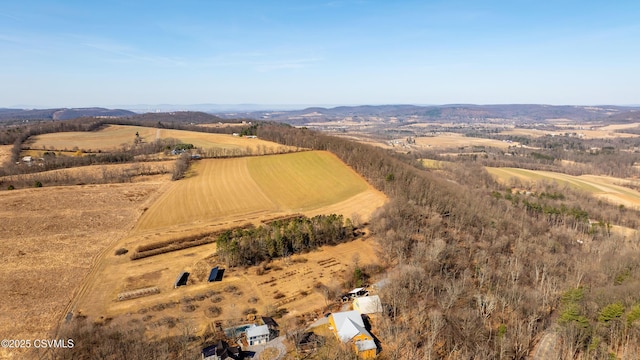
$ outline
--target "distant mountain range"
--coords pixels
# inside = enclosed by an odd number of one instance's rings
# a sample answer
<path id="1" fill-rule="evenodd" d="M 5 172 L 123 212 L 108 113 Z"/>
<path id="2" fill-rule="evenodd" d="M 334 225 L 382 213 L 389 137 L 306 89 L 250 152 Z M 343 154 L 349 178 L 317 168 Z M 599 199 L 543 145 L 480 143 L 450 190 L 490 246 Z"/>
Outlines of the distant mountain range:
<path id="1" fill-rule="evenodd" d="M 137 114 L 131 111 L 118 109 L 94 108 L 65 108 L 43 109 L 18 109 L 0 108 L 0 121 L 21 120 L 67 120 L 82 117 L 107 116 L 119 117 L 126 116 L 131 116 Z"/>
<path id="2" fill-rule="evenodd" d="M 239 118 L 276 121 L 297 125 L 302 125 L 313 122 L 349 119 L 356 121 L 379 118 L 392 119 L 403 123 L 441 121 L 464 122 L 480 122 L 490 120 L 506 119 L 518 122 L 533 122 L 554 119 L 566 119 L 576 121 L 587 121 L 606 120 L 614 122 L 640 122 L 640 106 L 575 106 L 565 105 L 561 106 L 528 104 L 488 105 L 459 104 L 426 106 L 408 105 L 374 105 L 326 107 L 310 107 L 300 110 L 252 110 L 264 105 L 221 105 L 204 104 L 183 106 L 188 114 L 196 114 L 192 109 L 218 106 L 219 110 L 224 107 L 227 111 L 210 109 L 206 112 L 227 119 L 235 119 Z M 134 111 L 120 109 L 92 108 L 17 109 L 0 108 L 0 121 L 53 120 L 66 120 L 81 117 L 107 116 L 112 117 L 132 117 L 144 113 L 147 118 L 161 117 L 167 121 L 175 117 L 165 118 L 167 114 L 174 115 L 182 112 L 171 113 L 169 108 L 176 108 L 172 105 L 158 105 L 151 111 L 143 111 L 139 108 Z M 191 122 L 201 122 L 206 120 L 198 118 Z M 242 111 L 233 111 L 236 109 L 245 109 Z M 189 115 L 193 120 L 195 115 Z M 219 117 L 211 120 L 218 121 Z M 287 105 L 281 105 L 282 109 Z"/>
<path id="3" fill-rule="evenodd" d="M 280 121 L 298 125 L 325 120 L 340 120 L 346 118 L 356 119 L 360 117 L 394 117 L 403 122 L 418 122 L 441 121 L 468 122 L 484 121 L 494 119 L 506 119 L 531 122 L 553 119 L 566 119 L 578 121 L 589 121 L 609 119 L 619 121 L 640 121 L 640 107 L 612 106 L 573 106 L 567 105 L 561 106 L 526 104 L 491 105 L 453 104 L 451 105 L 419 106 L 412 105 L 342 106 L 332 108 L 312 107 L 301 110 L 287 111 L 262 111 L 242 113 L 234 113 L 232 116 L 265 120 Z"/>

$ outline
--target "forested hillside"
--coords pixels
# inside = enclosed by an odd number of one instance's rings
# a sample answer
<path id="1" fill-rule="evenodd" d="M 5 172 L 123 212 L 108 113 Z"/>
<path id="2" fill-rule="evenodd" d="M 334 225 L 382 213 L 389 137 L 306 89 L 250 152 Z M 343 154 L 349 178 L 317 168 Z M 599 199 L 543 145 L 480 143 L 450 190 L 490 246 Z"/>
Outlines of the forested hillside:
<path id="1" fill-rule="evenodd" d="M 525 359 L 544 334 L 559 339 L 561 358 L 602 358 L 611 355 L 636 359 L 640 354 L 640 324 L 637 320 L 640 306 L 640 270 L 636 236 L 629 240 L 610 230 L 610 219 L 636 219 L 637 212 L 620 208 L 601 211 L 598 204 L 563 189 L 549 188 L 545 194 L 518 194 L 516 190 L 500 188 L 483 168 L 468 164 L 437 172 L 422 170 L 411 158 L 368 146 L 304 130 L 275 125 L 259 127 L 260 137 L 288 145 L 330 150 L 393 199 L 370 221 L 380 247 L 379 252 L 388 269 L 389 283 L 382 290 L 382 299 L 388 310 L 381 322 L 380 337 L 384 342 L 384 357 L 392 359 L 434 358 Z M 551 216 L 542 209 L 567 209 L 564 213 Z M 554 201 L 545 207 L 538 205 L 541 201 Z M 593 218 L 611 213 L 612 218 Z"/>

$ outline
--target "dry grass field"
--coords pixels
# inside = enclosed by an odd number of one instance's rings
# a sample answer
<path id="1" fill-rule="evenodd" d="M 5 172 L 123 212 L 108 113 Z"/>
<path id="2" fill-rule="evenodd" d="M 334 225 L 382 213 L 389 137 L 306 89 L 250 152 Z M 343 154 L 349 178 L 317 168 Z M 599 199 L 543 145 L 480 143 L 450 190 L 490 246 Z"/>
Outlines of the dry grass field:
<path id="1" fill-rule="evenodd" d="M 160 161 L 135 163 L 95 165 L 61 169 L 40 172 L 0 177 L 0 184 L 12 184 L 17 188 L 22 188 L 26 183 L 28 187 L 32 186 L 35 181 L 40 181 L 46 187 L 54 185 L 66 185 L 119 182 L 137 181 L 141 174 L 167 174 L 173 171 L 175 160 L 169 161 Z"/>
<path id="2" fill-rule="evenodd" d="M 29 189 L 0 192 L 0 255 L 2 262 L 0 269 L 0 334 L 3 339 L 24 339 L 49 338 L 49 333 L 64 315 L 66 307 L 80 287 L 95 261 L 106 248 L 123 237 L 131 230 L 147 201 L 152 198 L 165 180 L 160 182 L 96 185 Z M 10 357 L 11 353 L 0 350 L 0 358 Z"/>
<path id="3" fill-rule="evenodd" d="M 629 123 L 625 124 L 613 124 L 600 127 L 599 130 L 608 131 L 612 131 L 628 129 L 632 129 L 640 127 L 640 123 Z"/>
<path id="4" fill-rule="evenodd" d="M 334 246 L 326 246 L 309 253 L 272 261 L 264 273 L 258 274 L 257 267 L 245 268 L 226 268 L 222 282 L 206 282 L 209 269 L 219 265 L 211 255 L 215 252 L 215 244 L 175 252 L 135 261 L 108 253 L 81 301 L 74 305 L 74 312 L 98 321 L 113 319 L 133 323 L 145 323 L 151 337 L 180 334 L 187 324 L 198 334 L 217 321 L 222 321 L 224 325 L 246 323 L 246 314 L 252 308 L 259 314 L 265 314 L 278 308 L 285 308 L 291 316 L 319 310 L 334 299 L 327 300 L 321 291 L 315 290 L 316 283 L 338 288 L 343 276 L 352 272 L 355 258 L 360 266 L 378 263 L 373 239 L 358 239 L 351 242 Z M 118 293 L 146 287 L 158 287 L 160 293 L 131 300 L 117 301 Z M 183 271 L 191 272 L 188 285 L 176 289 L 173 285 L 177 277 Z M 211 313 L 212 307 L 218 307 L 219 314 Z"/>
<path id="5" fill-rule="evenodd" d="M 565 174 L 546 171 L 539 171 L 514 168 L 494 168 L 488 167 L 487 171 L 501 181 L 508 184 L 510 178 L 517 178 L 525 182 L 536 182 L 541 181 L 556 182 L 560 184 L 585 191 L 592 194 L 597 197 L 605 199 L 615 204 L 620 204 L 626 207 L 635 208 L 640 207 L 640 192 L 636 191 L 624 186 L 624 184 L 632 184 L 639 187 L 640 182 L 632 180 L 603 176 L 588 175 L 574 176 Z"/>
<path id="6" fill-rule="evenodd" d="M 371 188 L 361 177 L 330 153 L 310 151 L 289 154 L 226 159 L 209 159 L 196 162 L 186 179 L 172 183 L 169 189 L 144 214 L 134 230 L 138 234 L 163 232 L 180 228 L 201 228 L 205 226 L 233 220 L 254 221 L 289 213 L 306 212 L 342 204 L 347 218 L 360 209 L 357 203 L 363 201 L 377 208 L 384 202 L 384 196 Z M 350 206 L 349 200 L 356 197 Z"/>
<path id="7" fill-rule="evenodd" d="M 557 131 L 553 131 L 533 129 L 524 129 L 516 128 L 511 130 L 499 132 L 501 135 L 528 136 L 535 137 L 550 136 L 565 136 L 565 134 L 571 134 L 571 136 L 576 136 L 585 139 L 599 139 L 622 138 L 630 138 L 640 136 L 634 134 L 614 132 L 617 127 L 614 124 L 597 129 L 591 130 L 577 128 L 568 128 L 565 130 Z"/>
<path id="8" fill-rule="evenodd" d="M 415 138 L 415 144 L 420 147 L 427 148 L 443 149 L 446 148 L 458 148 L 463 147 L 480 146 L 494 147 L 498 148 L 505 149 L 518 144 L 514 143 L 509 143 L 497 140 L 472 137 L 467 137 L 461 134 L 455 133 L 442 133 L 438 135 L 430 137 L 419 137 Z"/>
<path id="9" fill-rule="evenodd" d="M 255 268 L 226 269 L 224 280 L 218 283 L 206 283 L 209 269 L 218 264 L 213 256 L 216 244 L 208 244 L 132 261 L 128 255 L 115 255 L 115 249 L 125 248 L 132 252 L 139 245 L 162 239 L 230 228 L 249 222 L 257 223 L 277 216 L 301 212 L 308 216 L 337 212 L 349 217 L 356 213 L 365 221 L 385 200 L 384 195 L 371 188 L 365 181 L 329 152 L 303 152 L 290 154 L 245 158 L 203 160 L 196 163 L 191 174 L 185 179 L 167 184 L 158 198 L 147 210 L 129 236 L 112 245 L 69 309 L 76 314 L 86 315 L 93 319 L 116 318 L 120 321 L 146 322 L 156 335 L 180 331 L 180 327 L 166 326 L 175 321 L 192 324 L 200 331 L 215 320 L 241 319 L 250 308 L 262 313 L 282 306 L 292 313 L 305 312 L 320 308 L 326 304 L 322 294 L 313 289 L 316 282 L 332 286 L 337 285 L 341 276 L 352 264 L 356 253 L 361 265 L 376 263 L 373 240 L 358 239 L 352 242 L 273 262 L 265 274 L 258 275 Z M 132 300 L 116 301 L 122 292 L 157 286 L 159 293 Z M 173 284 L 182 270 L 192 273 L 187 286 L 174 289 Z M 220 307 L 221 314 L 213 316 L 211 307 Z"/>
<path id="10" fill-rule="evenodd" d="M 204 149 L 212 148 L 241 149 L 249 148 L 255 151 L 259 148 L 274 150 L 286 147 L 279 144 L 255 138 L 239 137 L 226 134 L 218 134 L 179 130 L 154 128 L 137 126 L 109 125 L 96 132 L 65 132 L 39 135 L 31 138 L 24 144 L 32 149 L 61 150 L 71 150 L 75 148 L 89 152 L 95 152 L 99 150 L 105 152 L 116 150 L 125 145 L 132 145 L 137 131 L 144 142 L 152 142 L 157 139 L 175 138 L 184 143 L 190 143 L 197 147 Z"/>
<path id="11" fill-rule="evenodd" d="M 11 150 L 13 146 L 11 145 L 0 145 L 0 165 L 1 165 L 10 160 L 11 156 Z"/>

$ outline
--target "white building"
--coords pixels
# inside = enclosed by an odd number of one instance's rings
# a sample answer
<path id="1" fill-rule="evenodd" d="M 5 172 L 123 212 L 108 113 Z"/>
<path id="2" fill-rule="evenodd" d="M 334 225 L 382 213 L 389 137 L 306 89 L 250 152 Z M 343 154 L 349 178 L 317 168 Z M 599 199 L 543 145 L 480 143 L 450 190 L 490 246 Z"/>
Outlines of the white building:
<path id="1" fill-rule="evenodd" d="M 382 305 L 380 299 L 378 295 L 372 295 L 374 296 L 361 297 L 354 299 L 353 304 L 353 308 L 362 314 L 382 313 Z"/>
<path id="2" fill-rule="evenodd" d="M 255 326 L 257 325 L 253 325 L 246 329 L 246 335 L 247 341 L 249 345 L 256 345 L 265 344 L 269 341 L 269 337 L 270 333 L 267 325 Z"/>

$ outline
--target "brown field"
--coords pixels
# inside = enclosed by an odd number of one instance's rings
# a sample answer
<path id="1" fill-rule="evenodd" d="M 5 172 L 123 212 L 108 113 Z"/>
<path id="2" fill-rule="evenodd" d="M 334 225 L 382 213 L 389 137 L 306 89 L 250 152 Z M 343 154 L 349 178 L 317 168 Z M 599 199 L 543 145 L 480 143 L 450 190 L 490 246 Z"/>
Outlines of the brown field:
<path id="1" fill-rule="evenodd" d="M 640 208 L 640 193 L 623 185 L 632 185 L 636 188 L 640 183 L 636 180 L 623 179 L 605 176 L 588 175 L 574 176 L 560 173 L 512 168 L 496 168 L 486 167 L 488 172 L 501 181 L 508 184 L 510 178 L 515 177 L 527 182 L 532 182 L 543 181 L 554 182 L 590 193 L 594 196 L 605 199 L 615 204 L 622 205 L 632 208 Z"/>
<path id="2" fill-rule="evenodd" d="M 129 256 L 140 245 L 154 240 L 235 227 L 250 221 L 256 223 L 278 216 L 301 212 L 309 216 L 330 213 L 341 213 L 347 217 L 357 214 L 363 222 L 387 199 L 329 152 L 303 152 L 290 154 L 245 158 L 206 160 L 196 162 L 188 178 L 171 183 L 166 176 L 147 177 L 136 183 L 37 188 L 0 192 L 0 240 L 0 254 L 5 264 L 0 270 L 0 292 L 4 295 L 0 307 L 0 333 L 5 338 L 25 338 L 50 337 L 67 313 L 86 315 L 93 321 L 123 323 L 144 322 L 151 337 L 181 332 L 185 323 L 194 324 L 199 333 L 215 320 L 239 320 L 249 308 L 264 313 L 275 308 L 282 308 L 294 314 L 319 309 L 326 305 L 326 299 L 313 287 L 318 283 L 338 287 L 342 273 L 350 272 L 356 253 L 360 264 L 375 264 L 374 241 L 365 236 L 348 243 L 274 261 L 264 275 L 257 275 L 256 268 L 227 270 L 221 283 L 206 283 L 206 277 L 211 267 L 217 265 L 214 257 L 215 243 L 132 261 Z M 125 164 L 57 170 L 50 174 L 100 174 L 107 169 L 117 169 L 138 164 Z M 118 295 L 124 292 L 149 287 L 154 288 L 149 295 L 133 300 L 117 301 Z M 180 271 L 188 271 L 192 274 L 186 287 L 174 289 L 173 284 Z M 218 305 L 222 312 L 214 317 L 208 309 Z M 116 256 L 115 249 L 128 248 L 129 254 Z M 20 352 L 4 352 L 0 357 L 20 356 Z"/>
<path id="3" fill-rule="evenodd" d="M 217 128 L 236 127 L 240 128 L 244 127 L 248 127 L 251 123 L 247 123 L 243 121 L 242 123 L 221 123 L 223 122 L 213 123 L 198 124 L 196 125 L 202 127 L 207 128 Z"/>
<path id="4" fill-rule="evenodd" d="M 306 254 L 293 256 L 286 260 L 274 260 L 269 265 L 270 269 L 261 275 L 257 275 L 256 268 L 227 268 L 221 282 L 207 283 L 206 278 L 211 267 L 220 265 L 211 256 L 215 251 L 215 244 L 173 252 L 131 262 L 126 256 L 115 256 L 113 252 L 109 252 L 97 272 L 91 287 L 86 288 L 82 299 L 74 305 L 74 313 L 88 316 L 93 319 L 106 318 L 122 319 L 132 322 L 146 322 L 151 327 L 150 336 L 162 336 L 168 333 L 178 334 L 181 327 L 171 328 L 154 324 L 163 318 L 171 317 L 184 324 L 189 323 L 198 334 L 215 321 L 242 323 L 241 319 L 245 319 L 244 311 L 253 307 L 260 315 L 274 308 L 286 308 L 290 314 L 299 314 L 311 311 L 318 311 L 329 303 L 321 293 L 313 289 L 316 282 L 329 286 L 339 286 L 343 275 L 352 270 L 356 253 L 359 265 L 376 264 L 375 244 L 372 239 L 358 239 L 351 242 L 334 246 L 327 246 Z M 133 300 L 117 301 L 118 293 L 151 286 L 159 287 L 159 293 Z M 191 275 L 187 286 L 175 289 L 173 285 L 181 271 L 188 271 Z M 211 317 L 206 312 L 210 306 L 218 306 L 222 311 L 220 315 Z M 185 309 L 186 304 L 195 306 L 194 310 Z"/>
<path id="5" fill-rule="evenodd" d="M 517 143 L 508 143 L 503 141 L 471 137 L 465 137 L 464 135 L 456 133 L 443 133 L 432 137 L 419 137 L 415 138 L 416 144 L 417 146 L 425 148 L 456 148 L 474 146 L 481 146 L 494 147 L 504 149 L 517 145 Z"/>
<path id="6" fill-rule="evenodd" d="M 226 159 L 207 159 L 195 163 L 188 178 L 171 184 L 169 189 L 146 212 L 136 226 L 135 233 L 149 235 L 171 231 L 229 224 L 240 221 L 256 221 L 289 213 L 308 212 L 329 207 L 334 210 L 342 209 L 347 217 L 361 208 L 356 204 L 367 203 L 369 208 L 382 206 L 384 196 L 370 187 L 362 178 L 333 155 L 327 152 L 310 151 L 290 154 Z"/>
<path id="7" fill-rule="evenodd" d="M 5 184 L 11 184 L 18 188 L 31 187 L 35 181 L 40 181 L 44 187 L 55 185 L 68 185 L 109 183 L 135 181 L 142 175 L 149 174 L 160 174 L 171 173 L 174 167 L 175 161 L 157 161 L 155 162 L 145 162 L 135 163 L 95 165 L 46 171 L 42 172 L 7 176 L 0 177 L 0 183 L 5 191 Z"/>
<path id="8" fill-rule="evenodd" d="M 625 124 L 613 124 L 600 127 L 599 130 L 608 131 L 622 130 L 627 129 L 631 129 L 640 127 L 640 123 L 629 123 Z"/>
<path id="9" fill-rule="evenodd" d="M 523 129 L 517 128 L 510 130 L 501 132 L 500 135 L 529 136 L 533 137 L 552 136 L 575 136 L 584 139 L 598 139 L 621 138 L 627 138 L 638 137 L 639 135 L 624 133 L 613 132 L 614 128 L 606 129 L 604 127 L 596 130 L 592 130 L 568 128 L 566 130 L 558 131 L 553 131 L 533 129 Z"/>
<path id="10" fill-rule="evenodd" d="M 163 182 L 149 182 L 147 183 L 95 185 L 76 187 L 57 187 L 8 191 L 0 192 L 0 256 L 4 264 L 0 268 L 0 291 L 2 298 L 0 305 L 0 333 L 2 338 L 23 339 L 48 338 L 50 332 L 64 315 L 65 308 L 90 272 L 92 266 L 103 251 L 130 231 L 140 214 L 143 206 L 157 191 Z M 11 352 L 0 350 L 0 358 L 11 356 Z"/>
<path id="11" fill-rule="evenodd" d="M 212 243 L 131 261 L 130 255 L 138 246 L 159 240 L 236 227 L 249 222 L 255 223 L 288 214 L 303 213 L 308 216 L 340 212 L 348 218 L 357 213 L 361 220 L 367 220 L 373 211 L 384 203 L 385 196 L 372 188 L 358 175 L 330 153 L 313 151 L 297 153 L 246 158 L 204 160 L 196 163 L 187 179 L 167 184 L 157 199 L 146 211 L 129 235 L 111 246 L 70 307 L 71 311 L 97 319 L 101 317 L 130 321 L 142 321 L 152 325 L 150 333 L 156 335 L 180 330 L 156 323 L 169 317 L 195 325 L 199 332 L 214 320 L 241 319 L 245 310 L 252 308 L 263 314 L 274 307 L 282 307 L 293 313 L 318 309 L 326 304 L 322 295 L 314 290 L 314 284 L 338 285 L 340 275 L 353 263 L 354 255 L 358 254 L 360 264 L 375 264 L 374 241 L 360 239 L 333 247 L 326 247 L 310 253 L 272 262 L 272 270 L 258 276 L 255 268 L 226 269 L 224 280 L 219 283 L 206 283 L 209 269 L 218 264 L 213 256 L 216 246 Z M 157 286 L 159 293 L 131 300 L 117 301 L 118 295 L 124 292 Z M 176 278 L 183 270 L 191 273 L 188 286 L 177 289 L 172 288 Z M 223 313 L 214 317 L 205 313 L 211 306 L 219 306 Z M 129 254 L 117 256 L 114 251 L 121 248 L 129 249 Z"/>
<path id="12" fill-rule="evenodd" d="M 273 151 L 277 149 L 286 148 L 285 146 L 275 143 L 255 138 L 240 137 L 224 134 L 205 133 L 190 131 L 133 126 L 115 125 L 109 125 L 98 131 L 92 132 L 65 132 L 39 135 L 31 138 L 24 144 L 32 149 L 61 150 L 71 150 L 75 148 L 89 152 L 103 151 L 107 152 L 116 150 L 125 145 L 132 145 L 137 131 L 144 142 L 152 142 L 157 139 L 175 138 L 184 143 L 190 143 L 201 149 L 215 148 L 234 149 L 251 149 L 255 151 L 260 148 L 265 148 Z"/>
<path id="13" fill-rule="evenodd" d="M 13 146 L 11 145 L 0 145 L 0 165 L 1 165 L 10 160 L 11 156 L 11 150 Z"/>

